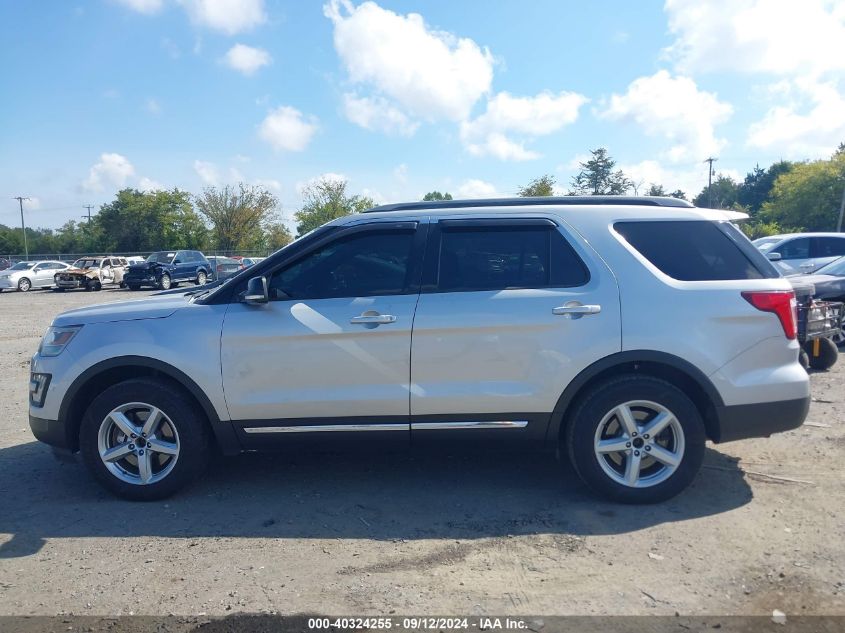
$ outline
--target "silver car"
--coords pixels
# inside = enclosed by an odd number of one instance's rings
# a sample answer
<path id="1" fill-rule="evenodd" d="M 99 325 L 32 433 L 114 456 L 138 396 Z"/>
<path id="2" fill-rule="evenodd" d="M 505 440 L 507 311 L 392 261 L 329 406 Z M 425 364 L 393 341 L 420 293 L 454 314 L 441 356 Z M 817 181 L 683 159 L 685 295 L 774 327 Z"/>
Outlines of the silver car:
<path id="1" fill-rule="evenodd" d="M 26 292 L 34 288 L 48 288 L 54 286 L 54 275 L 71 267 L 66 263 L 53 260 L 42 260 L 40 261 L 32 261 L 20 262 L 0 272 L 0 290 L 14 290 Z"/>
<path id="2" fill-rule="evenodd" d="M 36 438 L 66 452 L 79 452 L 94 477 L 112 492 L 130 499 L 158 499 L 176 492 L 201 474 L 214 449 L 226 454 L 331 445 L 344 449 L 484 446 L 536 450 L 567 456 L 586 485 L 603 496 L 626 503 L 657 502 L 673 496 L 689 485 L 701 467 L 706 443 L 767 436 L 802 425 L 810 403 L 809 377 L 798 361 L 794 290 L 732 222 L 745 214 L 696 208 L 678 199 L 591 196 L 408 203 L 388 206 L 334 220 L 217 286 L 73 310 L 55 317 L 31 363 L 29 424 Z"/>

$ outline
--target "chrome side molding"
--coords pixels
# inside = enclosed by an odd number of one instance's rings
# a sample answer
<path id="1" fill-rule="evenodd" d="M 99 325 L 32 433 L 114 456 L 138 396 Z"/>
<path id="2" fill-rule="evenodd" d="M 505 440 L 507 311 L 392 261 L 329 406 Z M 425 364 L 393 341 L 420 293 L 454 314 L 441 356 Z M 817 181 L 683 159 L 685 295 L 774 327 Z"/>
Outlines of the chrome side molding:
<path id="1" fill-rule="evenodd" d="M 496 429 L 523 428 L 528 425 L 528 420 L 518 420 L 512 421 L 465 421 L 443 422 L 411 422 L 411 430 L 447 430 L 470 429 Z"/>

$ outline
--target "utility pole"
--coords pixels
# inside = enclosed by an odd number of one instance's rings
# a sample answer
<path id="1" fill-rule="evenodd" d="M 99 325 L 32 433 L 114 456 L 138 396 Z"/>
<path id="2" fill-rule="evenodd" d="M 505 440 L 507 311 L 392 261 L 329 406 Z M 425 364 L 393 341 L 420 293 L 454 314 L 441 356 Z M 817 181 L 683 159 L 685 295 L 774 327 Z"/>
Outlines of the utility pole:
<path id="1" fill-rule="evenodd" d="M 837 232 L 842 232 L 843 217 L 845 214 L 845 187 L 843 187 L 843 191 L 838 220 L 837 227 Z"/>
<path id="2" fill-rule="evenodd" d="M 23 237 L 25 252 L 25 260 L 28 261 L 28 249 L 25 228 L 24 216 L 22 202 L 25 200 L 29 201 L 31 198 L 18 196 L 13 198 L 19 201 L 20 208 Z"/>
<path id="3" fill-rule="evenodd" d="M 91 209 L 92 209 L 94 205 L 81 205 L 84 206 L 82 207 L 87 209 L 87 216 L 83 215 L 82 217 L 85 218 L 87 217 L 88 222 L 89 226 L 91 222 Z"/>
<path id="4" fill-rule="evenodd" d="M 712 168 L 713 162 L 718 161 L 718 158 L 710 157 L 702 161 L 708 163 L 709 163 L 708 172 L 708 204 L 709 208 L 713 208 L 712 193 L 712 186 L 713 166 Z"/>

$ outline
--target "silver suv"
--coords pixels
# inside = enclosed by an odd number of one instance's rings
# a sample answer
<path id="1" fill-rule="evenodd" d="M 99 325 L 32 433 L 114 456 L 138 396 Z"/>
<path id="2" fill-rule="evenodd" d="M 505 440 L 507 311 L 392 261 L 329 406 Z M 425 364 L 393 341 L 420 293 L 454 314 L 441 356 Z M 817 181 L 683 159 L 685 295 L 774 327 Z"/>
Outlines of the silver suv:
<path id="1" fill-rule="evenodd" d="M 30 425 L 36 437 L 62 451 L 78 452 L 94 476 L 111 491 L 129 499 L 157 499 L 171 494 L 199 475 L 214 450 L 227 454 L 318 445 L 349 448 L 420 446 L 537 448 L 567 454 L 582 480 L 596 492 L 624 503 L 658 502 L 679 493 L 693 480 L 701 465 L 706 439 L 718 442 L 765 436 L 801 425 L 810 402 L 808 376 L 798 363 L 794 296 L 790 285 L 730 221 L 741 214 L 694 208 L 682 201 L 662 198 L 570 197 L 396 204 L 332 221 L 216 287 L 73 310 L 56 317 L 31 362 Z"/>

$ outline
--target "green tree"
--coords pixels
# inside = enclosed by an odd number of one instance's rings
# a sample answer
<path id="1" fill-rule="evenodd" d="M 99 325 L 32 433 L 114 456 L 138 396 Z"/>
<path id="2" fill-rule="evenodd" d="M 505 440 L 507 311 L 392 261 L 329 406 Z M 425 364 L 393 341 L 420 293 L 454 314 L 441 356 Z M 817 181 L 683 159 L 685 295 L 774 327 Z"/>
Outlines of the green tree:
<path id="1" fill-rule="evenodd" d="M 519 197 L 546 197 L 554 195 L 554 187 L 556 183 L 556 179 L 551 175 L 547 174 L 533 180 L 527 185 L 518 190 Z"/>
<path id="2" fill-rule="evenodd" d="M 221 188 L 209 187 L 203 190 L 202 194 L 193 199 L 198 212 L 210 223 L 213 245 L 215 249 L 226 251 L 263 248 L 266 240 L 265 231 L 268 224 L 276 220 L 275 211 L 278 205 L 278 198 L 262 187 L 241 183 L 236 187 L 228 185 Z"/>
<path id="3" fill-rule="evenodd" d="M 274 218 L 273 220 L 267 223 L 265 227 L 267 248 L 271 251 L 275 251 L 285 246 L 293 241 L 293 236 L 290 230 L 278 218 Z"/>
<path id="4" fill-rule="evenodd" d="M 749 222 L 743 222 L 739 223 L 740 229 L 745 233 L 748 238 L 752 240 L 773 235 L 783 234 L 785 231 L 780 225 L 775 222 L 759 222 L 751 221 Z"/>
<path id="5" fill-rule="evenodd" d="M 712 208 L 710 200 L 710 191 L 706 185 L 702 190 L 693 200 L 693 204 L 698 207 L 720 209 L 728 209 L 737 204 L 738 198 L 738 185 L 731 177 L 723 174 L 718 174 L 712 182 Z"/>
<path id="6" fill-rule="evenodd" d="M 650 196 L 666 196 L 668 195 L 665 190 L 663 186 L 658 184 L 651 184 L 645 195 Z"/>
<path id="7" fill-rule="evenodd" d="M 836 229 L 840 206 L 845 185 L 845 151 L 839 150 L 828 160 L 819 160 L 793 165 L 791 170 L 778 176 L 772 188 L 769 201 L 763 204 L 760 214 L 761 220 L 768 222 L 775 222 L 790 229 L 799 228 L 808 231 L 832 231 Z"/>
<path id="8" fill-rule="evenodd" d="M 427 193 L 426 193 L 422 200 L 425 201 L 443 201 L 452 200 L 453 198 L 451 194 L 447 192 L 432 191 Z"/>
<path id="9" fill-rule="evenodd" d="M 571 184 L 570 195 L 624 195 L 633 186 L 633 182 L 620 170 L 614 170 L 616 163 L 609 155 L 605 148 L 598 148 L 591 151 L 592 157 L 585 162 L 580 163 L 580 171 L 572 180 Z"/>
<path id="10" fill-rule="evenodd" d="M 671 197 L 684 200 L 688 200 L 687 196 L 685 192 L 679 189 L 677 189 L 669 194 L 670 196 Z"/>
<path id="11" fill-rule="evenodd" d="M 752 215 L 757 213 L 770 198 L 770 194 L 775 181 L 779 176 L 790 171 L 794 164 L 787 161 L 778 161 L 767 169 L 763 169 L 756 165 L 752 171 L 747 174 L 743 182 L 739 184 L 737 199 L 738 203 L 748 208 Z"/>
<path id="12" fill-rule="evenodd" d="M 190 193 L 176 189 L 168 191 L 143 192 L 133 189 L 120 190 L 112 202 L 102 206 L 92 221 L 65 225 L 75 237 L 74 241 L 81 251 L 140 252 L 163 249 L 204 248 L 208 231 L 200 217 L 193 211 Z"/>
<path id="13" fill-rule="evenodd" d="M 323 178 L 306 187 L 302 194 L 304 203 L 301 209 L 293 215 L 297 224 L 297 232 L 300 236 L 332 220 L 352 214 L 361 212 L 374 206 L 371 198 L 347 194 L 347 181 L 328 178 Z"/>

